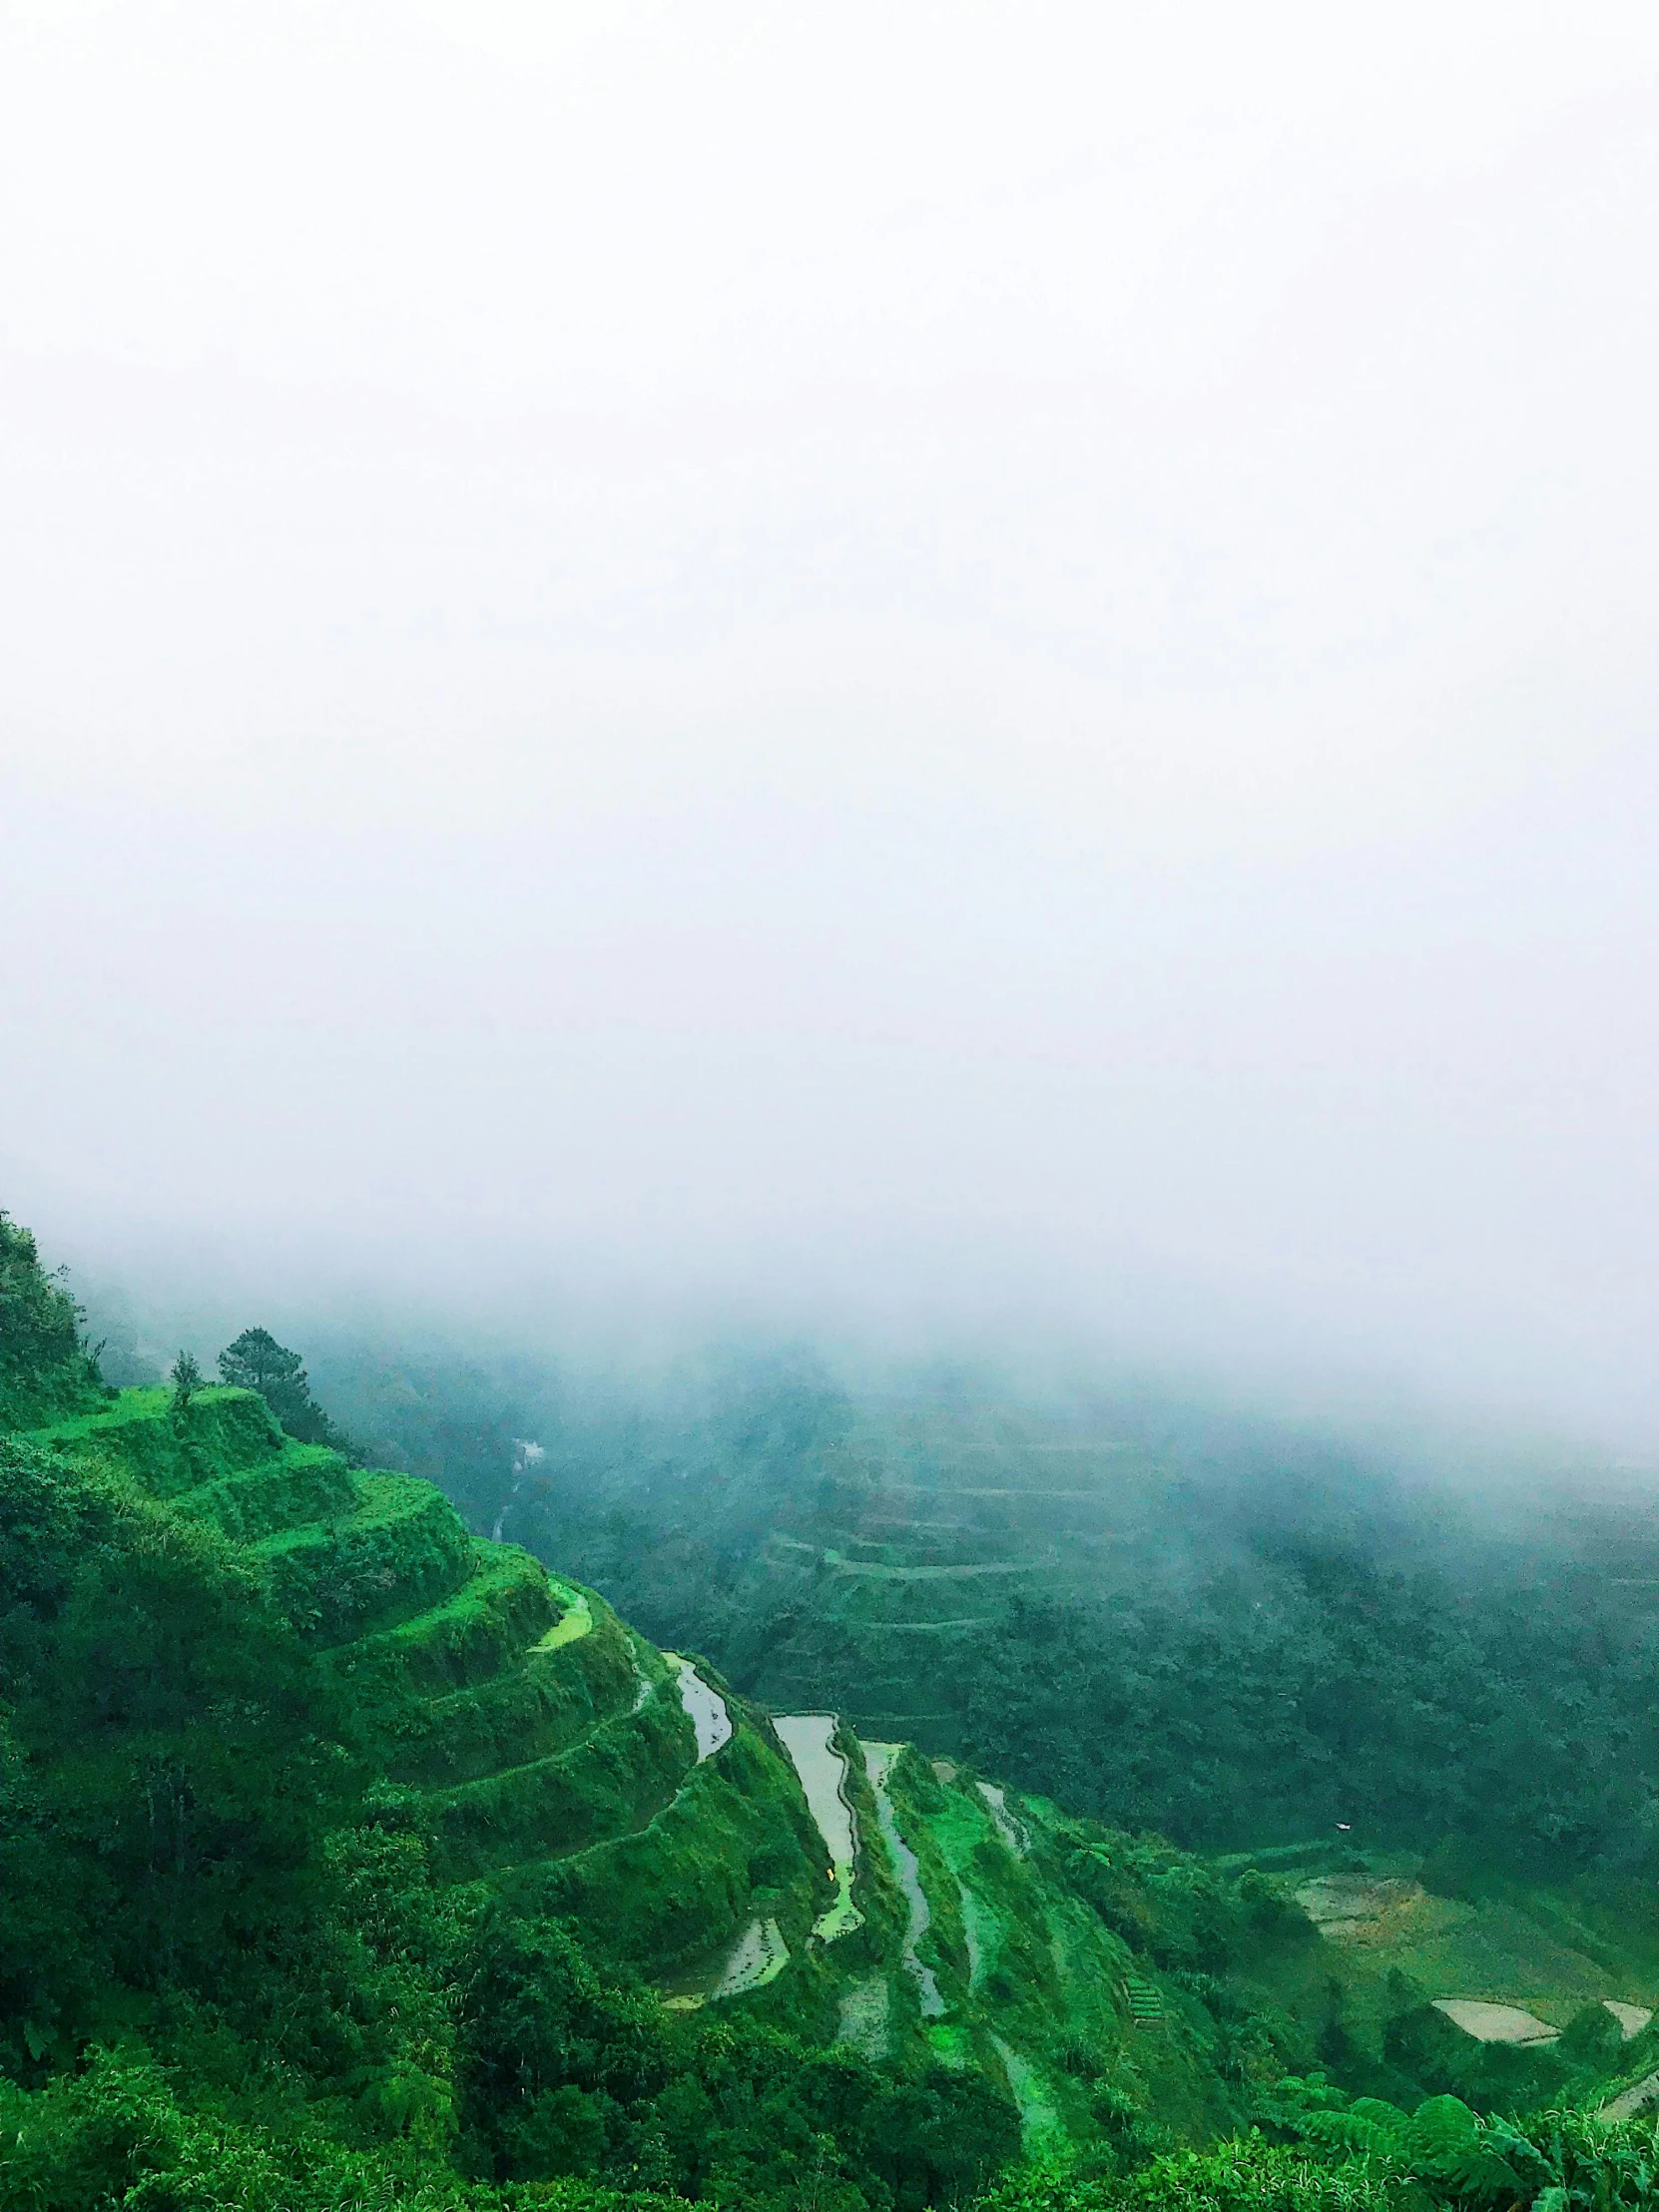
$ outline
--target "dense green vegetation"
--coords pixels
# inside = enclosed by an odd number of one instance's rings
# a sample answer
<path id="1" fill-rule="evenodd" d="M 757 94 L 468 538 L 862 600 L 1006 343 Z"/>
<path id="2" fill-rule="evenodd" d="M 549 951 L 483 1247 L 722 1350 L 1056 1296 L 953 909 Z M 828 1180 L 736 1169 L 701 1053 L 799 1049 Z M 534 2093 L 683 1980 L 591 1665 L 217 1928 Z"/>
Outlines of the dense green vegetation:
<path id="1" fill-rule="evenodd" d="M 349 1441 L 314 1400 L 300 1356 L 279 1343 L 263 1327 L 246 1328 L 218 1357 L 219 1378 L 228 1385 L 253 1390 L 261 1395 L 284 1430 L 299 1440 L 350 1449 Z"/>
<path id="2" fill-rule="evenodd" d="M 1195 1849 L 1237 1849 L 1349 1829 L 1366 1844 L 1424 1849 L 1450 1836 L 1521 1873 L 1646 1866 L 1659 1838 L 1659 1509 L 1629 1482 L 1529 1487 L 1526 1518 L 1476 1508 L 1443 1478 L 1401 1476 L 1373 1453 L 1134 1393 L 1048 1409 L 968 1378 L 916 1379 L 905 1396 L 858 1394 L 800 1362 L 717 1373 L 676 1390 L 581 1400 L 571 1388 L 513 1408 L 547 1454 L 527 1476 L 498 1446 L 493 1485 L 480 1478 L 488 1432 L 476 1426 L 457 1496 L 472 1514 L 582 1574 L 660 1641 L 697 1640 L 744 1690 L 777 1707 L 833 1705 L 874 1736 L 905 1736 L 1124 1827 L 1156 1829 Z M 428 1414 L 426 1472 L 452 1484 Z"/>
<path id="3" fill-rule="evenodd" d="M 863 2212 L 977 2201 L 988 2207 L 1641 2204 L 1653 2195 L 1653 2124 L 1586 2110 L 1659 2068 L 1659 2028 L 1630 2026 L 1659 1982 L 1659 1921 L 1633 1845 L 1621 1874 L 1599 1843 L 1569 1839 L 1575 1887 L 1525 1888 L 1526 1840 L 1493 1856 L 1467 1827 L 1407 1865 L 1339 1839 L 1213 1861 L 1006 1783 L 1065 1765 L 1067 1697 L 1120 1701 L 1119 1752 L 1164 1682 L 1169 1716 L 1119 1791 L 1173 1789 L 1152 1762 L 1184 1760 L 1195 1802 L 1228 1776 L 1198 1767 L 1172 1676 L 1203 1653 L 1089 1640 L 1075 1581 L 972 1611 L 951 1757 L 835 1730 L 830 1742 L 856 1839 L 847 1916 L 791 1757 L 767 1716 L 706 1658 L 684 1590 L 676 1661 L 630 1628 L 601 1595 L 468 1528 L 429 1482 L 333 1449 L 296 1356 L 253 1332 L 230 1363 L 265 1358 L 280 1411 L 245 1385 L 105 1388 L 66 1296 L 9 1224 L 0 1305 L 8 1415 L 0 1452 L 0 2202 L 55 2212 L 565 2206 L 572 2212 L 679 2203 Z M 707 1617 L 741 1657 L 740 1580 L 806 1574 L 825 1602 L 789 1635 L 765 1609 L 748 1668 L 786 1681 L 835 1619 L 873 1629 L 851 1660 L 944 1621 L 934 1595 L 995 1581 L 935 1503 L 876 1543 L 869 1514 L 940 1490 L 917 1455 L 906 1477 L 846 1453 L 810 1389 L 727 1431 L 697 1480 L 698 1534 L 665 1534 L 654 1563 L 666 1608 L 697 1545 L 727 1565 Z M 1448 1971 L 1543 2008 L 1533 2043 L 1481 2043 L 1433 2002 Z M 474 1524 L 570 1496 L 575 1451 L 533 1456 L 517 1406 L 501 1499 L 473 1498 Z M 1007 1659 L 995 1762 L 964 1754 L 993 1636 Z M 739 1544 L 764 1463 L 804 1532 Z M 615 1479 L 597 1484 L 585 1540 L 623 1542 Z M 638 1533 L 664 1468 L 639 1437 Z M 979 1454 L 962 1496 L 1008 1501 Z M 1385 1633 L 1405 1574 L 1357 1619 Z M 1041 1512 L 1080 1483 L 1026 1483 Z M 1603 1827 L 1640 1830 L 1621 1801 Z"/>
<path id="4" fill-rule="evenodd" d="M 61 1283 L 42 1268 L 33 1235 L 0 1212 L 0 1431 L 23 1426 L 96 1403 L 102 1389 L 97 1365 L 82 1342 L 80 1311 Z"/>
<path id="5" fill-rule="evenodd" d="M 562 1597 L 526 1554 L 474 1542 L 430 1485 L 401 1475 L 355 1473 L 336 1452 L 286 1436 L 261 1398 L 241 1388 L 101 1392 L 60 1325 L 24 1401 L 61 1417 L 0 1441 L 0 1635 L 7 1695 L 0 1969 L 0 2195 L 8 2204 L 459 2202 L 562 2176 L 759 2203 L 796 2201 L 802 2174 L 846 2207 L 941 2201 L 1018 2150 L 1018 2116 L 989 2079 L 926 2057 L 883 2068 L 802 2032 L 799 1996 L 709 2019 L 666 2008 L 646 1973 L 695 1972 L 758 1899 L 801 1938 L 828 1886 L 791 1772 L 760 1721 L 743 1720 L 720 1766 L 700 1763 L 668 1667 L 594 1598 L 580 1639 L 549 1637 Z M 53 1294 L 41 1277 L 24 1285 L 26 1314 Z"/>
<path id="6" fill-rule="evenodd" d="M 1271 1599 L 1247 1599 L 1227 1576 L 1192 1593 L 1105 1608 L 1016 1599 L 1004 1624 L 999 1665 L 975 1667 L 962 1683 L 962 1736 L 985 1766 L 1134 1826 L 1156 1826 L 1200 1846 L 1289 1838 L 1346 1823 L 1368 1842 L 1473 1839 L 1484 1857 L 1541 1874 L 1603 1864 L 1649 1867 L 1655 1847 L 1653 1780 L 1659 1773 L 1659 1654 L 1619 1593 L 1581 1562 L 1561 1562 L 1468 1603 L 1443 1574 L 1387 1574 L 1354 1555 L 1301 1555 L 1274 1562 Z"/>

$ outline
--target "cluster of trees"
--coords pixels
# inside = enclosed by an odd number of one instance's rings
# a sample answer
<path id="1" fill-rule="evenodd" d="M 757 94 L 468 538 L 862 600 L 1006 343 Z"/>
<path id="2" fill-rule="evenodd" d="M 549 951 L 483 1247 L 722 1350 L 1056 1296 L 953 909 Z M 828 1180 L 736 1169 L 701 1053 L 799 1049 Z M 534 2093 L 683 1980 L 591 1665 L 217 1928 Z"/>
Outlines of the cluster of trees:
<path id="1" fill-rule="evenodd" d="M 281 1346 L 267 1329 L 255 1327 L 244 1330 L 218 1357 L 218 1370 L 222 1383 L 255 1390 L 264 1396 L 282 1428 L 299 1441 L 331 1445 L 355 1456 L 354 1444 L 314 1399 L 300 1354 Z"/>
<path id="2" fill-rule="evenodd" d="M 1650 2121 L 1604 2122 L 1588 2111 L 1551 2111 L 1530 2120 L 1480 2119 L 1451 2097 L 1428 2100 L 1410 2114 L 1372 2099 L 1346 2100 L 1318 2079 L 1286 2082 L 1284 2124 L 1196 2151 L 1161 2152 L 1124 2171 L 1088 2170 L 1057 2147 L 1006 2167 L 991 2181 L 950 2200 L 964 2212 L 1649 2212 L 1659 2178 L 1659 2135 Z M 181 2093 L 179 2074 L 133 2046 L 98 2051 L 83 2072 L 30 2097 L 0 2081 L 0 2176 L 11 2202 L 49 2212 L 688 2212 L 687 2197 L 631 2181 L 620 2186 L 574 2178 L 494 2185 L 469 2181 L 407 2141 L 368 2144 L 247 2096 Z M 863 2198 L 837 2175 L 829 2137 L 821 2137 L 785 2192 L 751 2193 L 752 2175 L 730 2166 L 712 2173 L 696 2212 L 856 2212 Z"/>
<path id="3" fill-rule="evenodd" d="M 43 1269 L 33 1234 L 0 1210 L 0 1430 L 36 1425 L 63 1414 L 72 1414 L 97 1401 L 102 1383 L 94 1357 L 84 1340 L 82 1311 L 64 1287 L 61 1276 Z"/>
<path id="4" fill-rule="evenodd" d="M 1105 1606 L 1017 1599 L 1000 1625 L 996 1648 L 969 1654 L 957 1676 L 965 1744 L 984 1768 L 1128 1828 L 1153 1828 L 1195 1848 L 1235 1848 L 1330 1834 L 1344 1823 L 1358 1842 L 1423 1848 L 1462 1836 L 1494 1862 L 1520 1874 L 1557 1875 L 1595 1864 L 1645 1868 L 1659 1851 L 1659 1647 L 1622 1592 L 1584 1564 L 1567 1560 L 1470 1592 L 1439 1572 L 1390 1573 L 1350 1554 L 1280 1559 L 1268 1588 L 1226 1574 L 1196 1588 Z"/>
<path id="5" fill-rule="evenodd" d="M 270 1332 L 259 1327 L 247 1329 L 217 1357 L 221 1383 L 260 1392 L 282 1427 L 295 1440 L 328 1445 L 355 1459 L 359 1456 L 356 1444 L 329 1416 L 314 1399 L 300 1355 L 280 1345 Z M 177 1405 L 186 1406 L 207 1381 L 196 1356 L 182 1348 L 169 1375 Z"/>

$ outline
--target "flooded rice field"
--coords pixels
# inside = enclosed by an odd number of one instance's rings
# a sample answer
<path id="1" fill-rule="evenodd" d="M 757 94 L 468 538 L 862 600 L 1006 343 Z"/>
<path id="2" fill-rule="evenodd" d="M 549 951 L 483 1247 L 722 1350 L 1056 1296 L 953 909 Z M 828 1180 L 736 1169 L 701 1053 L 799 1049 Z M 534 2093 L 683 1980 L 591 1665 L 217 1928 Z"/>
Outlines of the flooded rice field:
<path id="1" fill-rule="evenodd" d="M 690 1661 L 675 1653 L 665 1652 L 663 1656 L 676 1671 L 682 1704 L 696 1731 L 698 1763 L 705 1761 L 730 1741 L 734 1732 L 732 1720 L 724 1698 L 702 1679 Z"/>
<path id="2" fill-rule="evenodd" d="M 835 1719 L 831 1714 L 778 1716 L 773 1723 L 796 1768 L 812 1814 L 826 1848 L 836 1890 L 834 1902 L 815 1925 L 813 1934 L 826 1943 L 862 1925 L 862 1916 L 851 1900 L 856 1849 L 856 1825 L 846 1790 L 846 1761 L 833 1742 Z"/>

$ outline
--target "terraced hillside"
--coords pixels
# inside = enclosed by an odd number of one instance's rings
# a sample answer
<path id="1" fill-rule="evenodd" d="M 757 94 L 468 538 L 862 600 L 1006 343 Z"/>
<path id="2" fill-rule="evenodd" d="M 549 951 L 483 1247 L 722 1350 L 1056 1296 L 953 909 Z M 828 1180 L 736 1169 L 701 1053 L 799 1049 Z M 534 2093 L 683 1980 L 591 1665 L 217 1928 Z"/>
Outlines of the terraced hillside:
<path id="1" fill-rule="evenodd" d="M 510 1521 L 516 1532 L 545 1552 L 558 1529 L 589 1575 L 674 1633 L 679 1591 L 701 1588 L 730 1671 L 772 1706 L 839 1704 L 875 1739 L 918 1737 L 933 1753 L 959 1753 L 962 1658 L 991 1649 L 1011 1602 L 1020 1597 L 1139 1590 L 1182 1571 L 1185 1556 L 1168 1541 L 1177 1471 L 1143 1437 L 1023 1410 L 946 1399 L 843 1407 L 836 1424 L 746 1453 L 727 1442 L 725 1461 L 651 1468 L 649 1454 L 625 1471 L 576 1459 L 519 1492 Z"/>
<path id="2" fill-rule="evenodd" d="M 353 1469 L 334 1451 L 289 1440 L 252 1393 L 211 1387 L 180 1407 L 166 1390 L 133 1390 L 33 1433 L 57 1454 L 129 1475 L 173 1513 L 220 1531 L 276 1591 L 345 1701 L 357 1746 L 426 1833 L 443 1883 L 507 1901 L 521 1916 L 575 1921 L 588 1946 L 644 1975 L 671 2012 L 739 2005 L 827 2045 L 839 2041 L 899 2065 L 933 2058 L 976 2070 L 1017 2102 L 1029 2134 L 1058 2128 L 1084 2139 L 1139 2109 L 1180 2133 L 1204 2137 L 1238 2118 L 1248 2094 L 1223 2023 L 1169 1971 L 1197 1957 L 1192 1899 L 1234 1930 L 1241 1960 L 1262 1941 L 1247 1893 L 1194 1872 L 1191 1896 L 1125 1873 L 1164 1951 L 1154 1959 L 1138 1924 L 1115 1930 L 1074 1879 L 1081 1827 L 897 1742 L 864 1743 L 826 1713 L 771 1720 L 698 1658 L 662 1652 L 630 1629 L 597 1594 L 549 1574 L 527 1551 L 470 1536 L 438 1490 L 418 1478 Z M 1289 2018 L 1264 2044 L 1259 2072 L 1294 2062 L 1299 2031 Z"/>
<path id="3" fill-rule="evenodd" d="M 880 1389 L 807 1357 L 707 1365 L 680 1382 L 546 1407 L 535 1460 L 468 1508 L 597 1587 L 657 1640 L 695 1640 L 742 1690 L 778 1708 L 837 1709 L 874 1740 L 908 1740 L 1120 1827 L 1220 1853 L 1343 1834 L 1371 1849 L 1425 1853 L 1454 1836 L 1484 1862 L 1529 1880 L 1558 1880 L 1649 1855 L 1659 1766 L 1659 1502 L 1634 1472 L 1504 1456 L 1456 1437 L 1341 1436 L 1127 1388 L 1023 1398 L 987 1373 L 912 1370 Z"/>
<path id="4" fill-rule="evenodd" d="M 787 1758 L 760 1717 L 741 1712 L 718 1761 L 702 1754 L 678 1669 L 622 1625 L 602 1599 L 552 1578 L 527 1552 L 471 1537 L 440 1491 L 420 1478 L 351 1468 L 336 1452 L 285 1438 L 260 1398 L 246 1391 L 203 1389 L 178 1416 L 167 1390 L 126 1391 L 110 1406 L 37 1431 L 34 1440 L 81 1459 L 117 1465 L 179 1514 L 210 1523 L 242 1548 L 323 1656 L 354 1717 L 360 1751 L 413 1798 L 430 1830 L 443 1877 L 533 1899 L 551 1913 L 576 1913 L 609 1950 L 654 1972 L 682 1971 L 735 1936 L 760 1905 L 803 1936 L 828 1899 L 817 1841 Z"/>
<path id="5" fill-rule="evenodd" d="M 1122 1581 L 1137 1558 L 1143 1489 L 1158 1480 L 1154 1464 L 1128 1440 L 1035 1441 L 1029 1437 L 977 1437 L 969 1431 L 951 1443 L 929 1433 L 900 1458 L 877 1461 L 855 1509 L 828 1542 L 822 1530 L 797 1534 L 787 1521 L 769 1536 L 737 1589 L 736 1607 L 788 1626 L 767 1652 L 757 1690 L 773 1702 L 829 1697 L 855 1685 L 857 1725 L 881 1737 L 920 1735 L 939 1750 L 959 1750 L 954 1687 L 962 1646 L 992 1639 L 1012 1597 L 1082 1585 L 1097 1593 Z"/>
<path id="6" fill-rule="evenodd" d="M 1607 1869 L 1554 1886 L 1522 1883 L 1478 1868 L 1450 1848 L 1420 1858 L 1400 1853 L 1367 1853 L 1321 1842 L 1224 1861 L 1224 1870 L 1237 1876 L 1251 1869 L 1308 1916 L 1322 1936 L 1316 1954 L 1328 1984 L 1327 2044 L 1366 2050 L 1481 2102 L 1526 2101 L 1556 2095 L 1574 2070 L 1592 2059 L 1612 2071 L 1647 2070 L 1659 2052 L 1653 2024 L 1659 1997 L 1659 1908 L 1651 1884 Z M 1257 2001 L 1286 2000 L 1289 1953 L 1266 1965 Z"/>
<path id="7" fill-rule="evenodd" d="M 1627 1940 L 1616 1962 L 1582 1914 L 1573 1974 L 1483 1971 L 1469 1943 L 1492 1940 L 1502 1914 L 1433 1906 L 1417 1884 L 1403 1916 L 1366 1863 L 1208 1866 L 1162 1843 L 1122 1837 L 892 1738 L 863 1738 L 823 1709 L 769 1717 L 698 1657 L 661 1651 L 628 1627 L 598 1594 L 548 1572 L 528 1551 L 471 1536 L 437 1489 L 419 1478 L 352 1468 L 336 1451 L 288 1439 L 252 1392 L 207 1388 L 181 1406 L 167 1390 L 128 1391 L 33 1432 L 53 1452 L 130 1477 L 174 1516 L 216 1530 L 278 1596 L 349 1715 L 355 1750 L 426 1838 L 439 1882 L 458 1893 L 505 1902 L 523 1922 L 574 1922 L 591 1952 L 642 1975 L 669 2014 L 728 2007 L 902 2069 L 931 2061 L 974 2071 L 1017 2105 L 1028 2144 L 1050 2135 L 1085 2141 L 1147 2126 L 1201 2140 L 1238 2126 L 1281 2076 L 1336 2059 L 1383 2095 L 1446 2085 L 1492 2102 L 1519 2067 L 1551 2087 L 1583 2065 L 1652 2067 L 1654 2032 L 1634 2022 L 1659 1984 Z M 946 1559 L 932 1510 L 843 1580 L 861 1597 L 989 1582 L 990 1559 Z M 1493 2070 L 1454 2005 L 1526 2000 L 1557 2037 Z M 1379 1916 L 1421 1938 L 1410 1955 L 1356 1934 L 1330 1906 L 1346 1867 L 1364 1872 Z M 936 1499 L 972 1461 L 957 1463 L 890 1496 Z M 1009 1529 L 958 1528 L 955 1550 L 986 1549 Z M 1008 1484 L 960 1484 L 1009 1517 Z M 914 1634 L 919 1622 L 868 1614 L 872 1624 Z"/>

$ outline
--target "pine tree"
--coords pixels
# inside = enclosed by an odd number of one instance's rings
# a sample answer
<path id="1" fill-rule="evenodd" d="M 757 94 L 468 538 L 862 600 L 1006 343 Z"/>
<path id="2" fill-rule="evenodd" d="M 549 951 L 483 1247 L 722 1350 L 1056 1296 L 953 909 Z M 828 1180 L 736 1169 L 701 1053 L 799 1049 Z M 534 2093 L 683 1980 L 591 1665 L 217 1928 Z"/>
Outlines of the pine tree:
<path id="1" fill-rule="evenodd" d="M 313 1399 L 300 1355 L 280 1345 L 267 1329 L 250 1327 L 219 1355 L 218 1368 L 224 1383 L 260 1391 L 284 1430 L 301 1441 L 328 1443 L 349 1450 L 348 1441 Z"/>

